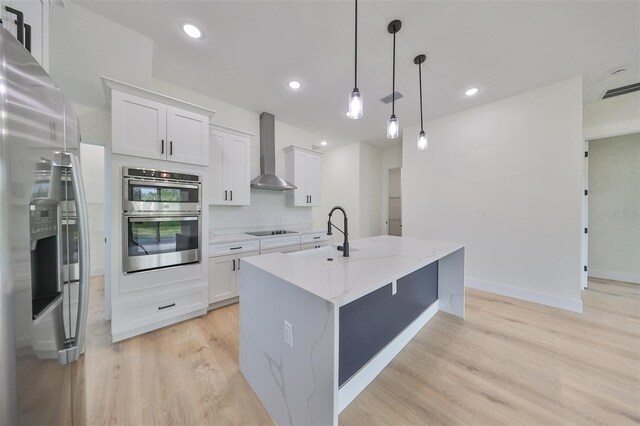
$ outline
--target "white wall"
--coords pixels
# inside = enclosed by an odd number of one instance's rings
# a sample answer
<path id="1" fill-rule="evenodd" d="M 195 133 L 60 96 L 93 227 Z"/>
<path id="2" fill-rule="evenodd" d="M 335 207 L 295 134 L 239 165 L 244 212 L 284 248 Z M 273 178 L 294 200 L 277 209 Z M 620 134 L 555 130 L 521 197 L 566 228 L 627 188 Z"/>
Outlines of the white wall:
<path id="1" fill-rule="evenodd" d="M 360 147 L 358 142 L 350 145 L 332 150 L 323 155 L 321 165 L 321 207 L 314 209 L 314 226 L 320 229 L 326 229 L 327 216 L 331 208 L 335 206 L 341 206 L 346 210 L 349 220 L 349 238 L 352 240 L 360 237 L 360 204 L 359 200 L 360 188 L 360 164 L 359 157 Z M 342 229 L 342 219 L 340 213 L 336 213 L 333 217 L 333 222 Z M 334 241 L 342 242 L 342 236 L 337 230 L 334 234 Z"/>
<path id="2" fill-rule="evenodd" d="M 402 182 L 403 235 L 463 242 L 466 246 L 466 269 L 467 285 L 571 310 L 581 311 L 580 287 L 581 265 L 582 131 L 582 79 L 578 77 L 569 80 L 428 122 L 424 126 L 430 137 L 429 151 L 418 152 L 415 147 L 416 126 L 404 130 Z"/>
<path id="3" fill-rule="evenodd" d="M 640 133 L 603 139 L 591 140 L 589 144 L 589 276 L 640 283 Z"/>
<path id="4" fill-rule="evenodd" d="M 104 274 L 105 236 L 104 223 L 104 147 L 85 143 L 80 144 L 80 145 L 80 157 L 83 180 L 85 188 L 89 221 L 90 247 L 90 255 L 91 275 L 94 276 Z"/>
<path id="5" fill-rule="evenodd" d="M 382 156 L 380 150 L 367 144 L 360 143 L 359 172 L 360 188 L 359 192 L 360 200 L 359 212 L 360 210 L 359 237 L 364 238 L 377 235 L 380 235 L 380 231 L 382 222 L 382 211 L 380 207 L 382 172 Z"/>
<path id="6" fill-rule="evenodd" d="M 640 91 L 629 94 L 607 99 L 588 104 L 584 106 L 583 120 L 584 138 L 589 139 L 601 138 L 605 137 L 636 132 L 640 132 Z"/>

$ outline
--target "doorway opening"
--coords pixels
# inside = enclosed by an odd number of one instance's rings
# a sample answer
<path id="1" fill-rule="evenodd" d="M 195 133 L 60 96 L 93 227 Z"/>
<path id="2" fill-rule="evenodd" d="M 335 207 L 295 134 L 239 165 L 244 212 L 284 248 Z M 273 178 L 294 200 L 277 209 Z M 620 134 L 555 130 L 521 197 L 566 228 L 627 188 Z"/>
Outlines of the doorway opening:
<path id="1" fill-rule="evenodd" d="M 586 142 L 585 157 L 585 197 L 584 222 L 585 256 L 586 260 L 583 287 L 587 287 L 588 281 L 605 283 L 612 281 L 640 284 L 640 132 L 591 140 Z"/>
<path id="2" fill-rule="evenodd" d="M 402 217 L 401 182 L 401 168 L 389 169 L 388 184 L 389 191 L 388 202 L 388 235 L 402 236 Z"/>

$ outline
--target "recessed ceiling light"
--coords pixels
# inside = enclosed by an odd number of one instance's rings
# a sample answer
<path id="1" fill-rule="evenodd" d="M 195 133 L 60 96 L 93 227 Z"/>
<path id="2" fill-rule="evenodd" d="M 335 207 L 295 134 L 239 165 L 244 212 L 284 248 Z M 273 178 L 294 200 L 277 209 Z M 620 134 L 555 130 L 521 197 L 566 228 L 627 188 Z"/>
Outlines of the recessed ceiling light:
<path id="1" fill-rule="evenodd" d="M 321 145 L 324 146 L 325 146 L 329 143 L 327 141 L 323 140 L 322 142 L 321 140 Z"/>
<path id="2" fill-rule="evenodd" d="M 199 28 L 192 24 L 186 23 L 188 24 L 184 24 L 182 28 L 185 33 L 190 37 L 196 39 L 197 39 L 201 38 L 202 34 L 201 30 Z"/>
<path id="3" fill-rule="evenodd" d="M 476 87 L 468 89 L 464 92 L 466 96 L 472 96 L 478 93 L 479 89 Z"/>
<path id="4" fill-rule="evenodd" d="M 290 88 L 296 90 L 300 88 L 301 87 L 301 83 L 299 81 L 294 80 L 290 81 L 289 84 L 288 84 Z"/>

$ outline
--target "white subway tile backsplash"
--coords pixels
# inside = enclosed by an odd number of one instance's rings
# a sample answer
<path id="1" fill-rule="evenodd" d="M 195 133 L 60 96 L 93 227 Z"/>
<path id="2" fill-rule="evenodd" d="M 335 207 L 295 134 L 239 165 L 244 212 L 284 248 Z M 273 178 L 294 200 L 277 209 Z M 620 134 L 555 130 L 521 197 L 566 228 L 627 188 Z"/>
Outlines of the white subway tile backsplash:
<path id="1" fill-rule="evenodd" d="M 210 206 L 210 222 L 211 234 L 224 234 L 285 227 L 291 229 L 301 229 L 310 228 L 312 224 L 312 207 L 287 207 L 285 201 L 285 193 L 281 191 L 259 190 L 251 190 L 251 206 Z"/>

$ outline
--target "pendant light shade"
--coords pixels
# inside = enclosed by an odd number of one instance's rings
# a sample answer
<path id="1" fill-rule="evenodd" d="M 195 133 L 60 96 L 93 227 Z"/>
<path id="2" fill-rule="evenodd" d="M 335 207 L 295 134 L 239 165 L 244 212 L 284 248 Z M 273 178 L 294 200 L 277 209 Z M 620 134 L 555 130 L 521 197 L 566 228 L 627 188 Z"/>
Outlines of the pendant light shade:
<path id="1" fill-rule="evenodd" d="M 393 60 L 392 83 L 392 113 L 390 118 L 387 124 L 387 139 L 396 139 L 399 135 L 399 122 L 395 114 L 395 65 L 396 37 L 396 33 L 400 30 L 402 25 L 400 20 L 394 20 L 388 24 L 388 32 L 393 35 Z"/>
<path id="2" fill-rule="evenodd" d="M 355 0 L 355 27 L 354 72 L 354 87 L 349 97 L 347 117 L 351 119 L 360 119 L 363 115 L 363 101 L 362 96 L 357 86 L 357 60 L 358 44 L 357 40 L 358 26 L 358 1 Z"/>
<path id="3" fill-rule="evenodd" d="M 426 62 L 426 55 L 422 54 L 414 57 L 414 63 L 418 65 L 419 71 L 419 79 L 420 101 L 421 130 L 417 139 L 417 146 L 418 150 L 426 150 L 428 147 L 428 142 L 426 134 L 424 130 L 423 121 L 423 109 L 422 90 L 421 67 L 422 63 Z"/>
<path id="4" fill-rule="evenodd" d="M 390 139 L 396 139 L 399 135 L 399 122 L 398 118 L 394 115 L 392 115 L 389 119 L 387 123 L 387 138 Z"/>
<path id="5" fill-rule="evenodd" d="M 418 150 L 427 150 L 428 146 L 428 142 L 426 134 L 423 130 L 419 134 L 417 141 L 417 146 Z"/>
<path id="6" fill-rule="evenodd" d="M 363 114 L 363 105 L 362 96 L 358 89 L 354 88 L 349 98 L 349 110 L 347 114 L 348 118 L 353 119 L 357 119 L 362 118 Z"/>

